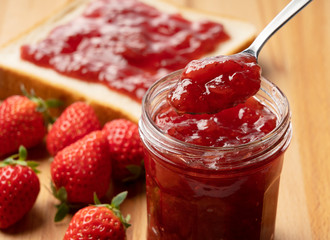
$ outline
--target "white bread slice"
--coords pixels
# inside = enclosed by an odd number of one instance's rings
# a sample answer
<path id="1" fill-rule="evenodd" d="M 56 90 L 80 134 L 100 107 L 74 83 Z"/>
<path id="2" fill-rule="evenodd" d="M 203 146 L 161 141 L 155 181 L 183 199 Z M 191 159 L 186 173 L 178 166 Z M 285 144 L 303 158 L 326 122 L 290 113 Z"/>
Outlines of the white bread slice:
<path id="1" fill-rule="evenodd" d="M 0 51 L 0 100 L 12 95 L 21 93 L 20 86 L 23 84 L 28 90 L 33 89 L 38 96 L 45 98 L 56 98 L 60 99 L 67 105 L 78 100 L 83 100 L 89 102 L 94 108 L 102 123 L 115 118 L 123 117 L 137 122 L 141 113 L 141 104 L 127 96 L 112 90 L 101 84 L 91 83 L 64 76 L 50 69 L 39 67 L 31 63 L 20 59 L 20 45 L 33 43 L 46 37 L 50 30 L 57 26 L 67 22 L 72 19 L 81 14 L 89 0 L 75 0 L 58 13 L 27 33 L 5 45 Z M 250 44 L 255 36 L 255 29 L 253 25 L 242 21 L 226 17 L 221 17 L 174 6 L 159 0 L 141 0 L 144 2 L 157 8 L 162 11 L 171 13 L 178 12 L 188 19 L 194 21 L 202 19 L 207 19 L 222 23 L 226 31 L 231 39 L 221 44 L 217 50 L 207 55 L 231 54 L 242 50 Z"/>

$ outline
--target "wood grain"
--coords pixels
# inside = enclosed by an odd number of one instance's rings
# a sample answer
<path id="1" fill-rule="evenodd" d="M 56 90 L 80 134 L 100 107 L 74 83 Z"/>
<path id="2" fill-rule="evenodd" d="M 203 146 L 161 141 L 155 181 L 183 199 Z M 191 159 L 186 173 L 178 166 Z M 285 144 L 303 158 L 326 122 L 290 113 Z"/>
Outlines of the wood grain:
<path id="1" fill-rule="evenodd" d="M 330 2 L 326 0 L 318 0 L 313 2 L 282 29 L 267 43 L 261 53 L 259 61 L 263 68 L 263 75 L 280 86 L 289 99 L 292 111 L 293 137 L 291 145 L 287 151 L 281 180 L 276 233 L 276 239 L 291 240 L 330 239 L 330 132 L 330 15 Z M 30 240 L 47 239 L 61 239 L 70 219 L 66 218 L 63 222 L 56 224 L 52 222 L 55 201 L 47 190 L 49 179 L 49 156 L 34 154 L 34 158 L 39 159 L 42 172 L 40 176 L 43 183 L 41 193 L 33 210 L 21 221 L 19 226 L 0 233 L 0 239 L 26 239 Z M 249 0 L 182 0 L 178 1 L 168 0 L 168 1 L 215 13 L 233 16 L 252 22 L 261 30 L 289 1 Z M 62 4 L 68 0 L 0 0 L 0 45 L 24 30 L 30 27 Z M 144 188 L 141 182 L 123 207 L 125 213 L 131 213 L 133 226 L 128 230 L 128 239 L 145 240 L 146 212 Z M 135 189 L 134 185 L 129 188 Z"/>

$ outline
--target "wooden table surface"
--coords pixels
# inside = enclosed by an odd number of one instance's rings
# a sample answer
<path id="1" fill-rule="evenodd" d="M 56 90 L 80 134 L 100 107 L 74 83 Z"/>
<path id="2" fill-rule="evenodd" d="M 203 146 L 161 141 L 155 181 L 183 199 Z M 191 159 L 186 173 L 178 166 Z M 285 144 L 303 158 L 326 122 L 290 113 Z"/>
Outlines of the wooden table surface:
<path id="1" fill-rule="evenodd" d="M 267 43 L 261 53 L 259 62 L 263 68 L 263 75 L 277 84 L 287 95 L 291 104 L 293 128 L 293 139 L 286 155 L 281 181 L 276 230 L 276 239 L 301 240 L 319 239 L 323 240 L 330 239 L 330 66 L 330 0 L 315 0 L 293 19 Z M 47 190 L 49 180 L 49 159 L 42 155 L 33 152 L 32 157 L 44 159 L 40 161 L 42 172 L 41 176 L 42 189 L 36 204 L 30 213 L 16 226 L 0 233 L 0 239 L 48 239 L 61 239 L 71 218 L 67 218 L 62 222 L 56 224 L 52 222 L 55 201 Z M 290 0 L 277 1 L 263 0 L 167 0 L 184 5 L 216 13 L 237 17 L 252 22 L 260 31 Z M 31 26 L 68 0 L 0 0 L 0 45 Z M 146 213 L 143 186 L 139 186 L 140 190 L 133 194 L 123 206 L 123 211 L 131 213 L 133 226 L 128 230 L 128 239 L 145 240 Z"/>

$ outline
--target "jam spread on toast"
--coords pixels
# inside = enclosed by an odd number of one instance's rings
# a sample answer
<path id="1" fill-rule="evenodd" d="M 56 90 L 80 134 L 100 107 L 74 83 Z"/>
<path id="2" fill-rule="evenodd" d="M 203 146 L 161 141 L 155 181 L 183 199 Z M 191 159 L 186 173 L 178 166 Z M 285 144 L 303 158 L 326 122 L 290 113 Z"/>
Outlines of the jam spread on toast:
<path id="1" fill-rule="evenodd" d="M 229 39 L 228 35 L 221 24 L 209 21 L 189 21 L 179 14 L 164 13 L 151 6 L 135 0 L 96 0 L 90 2 L 88 6 L 80 16 L 62 25 L 55 27 L 45 39 L 33 44 L 21 46 L 21 58 L 43 67 L 51 68 L 64 75 L 86 81 L 104 84 L 110 88 L 125 94 L 139 102 L 151 84 L 166 74 L 184 67 L 191 60 L 199 58 L 205 54 L 214 50 L 220 43 Z"/>

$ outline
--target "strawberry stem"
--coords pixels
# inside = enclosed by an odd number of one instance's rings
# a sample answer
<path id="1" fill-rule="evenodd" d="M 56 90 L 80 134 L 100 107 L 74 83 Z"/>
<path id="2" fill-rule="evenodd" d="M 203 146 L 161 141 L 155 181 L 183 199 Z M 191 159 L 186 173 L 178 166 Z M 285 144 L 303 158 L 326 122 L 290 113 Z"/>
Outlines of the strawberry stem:
<path id="1" fill-rule="evenodd" d="M 54 197 L 60 201 L 60 203 L 56 205 L 57 211 L 55 215 L 54 220 L 56 222 L 58 222 L 64 219 L 65 216 L 72 211 L 78 210 L 79 209 L 85 206 L 85 204 L 72 204 L 67 201 L 67 192 L 64 186 L 60 187 L 58 191 L 52 181 L 51 183 L 51 189 L 54 196 Z"/>
<path id="2" fill-rule="evenodd" d="M 37 104 L 37 106 L 36 111 L 42 113 L 44 117 L 46 126 L 49 123 L 54 123 L 56 119 L 51 116 L 49 110 L 49 108 L 57 108 L 63 105 L 63 102 L 59 100 L 55 99 L 52 99 L 44 100 L 41 98 L 36 96 L 32 88 L 29 94 L 24 87 L 24 85 L 21 85 L 21 90 L 24 96 L 25 96 Z"/>
<path id="3" fill-rule="evenodd" d="M 19 152 L 10 156 L 0 163 L 0 167 L 4 167 L 10 165 L 19 165 L 29 167 L 36 173 L 40 173 L 40 172 L 37 168 L 39 164 L 40 163 L 38 163 L 34 161 L 26 161 L 27 155 L 27 151 L 26 149 L 22 144 L 19 148 Z"/>
<path id="4" fill-rule="evenodd" d="M 127 191 L 123 191 L 125 192 L 122 192 L 117 195 L 112 199 L 111 204 L 101 204 L 101 203 L 96 194 L 95 192 L 94 194 L 94 198 L 95 206 L 100 207 L 106 207 L 114 213 L 120 220 L 126 229 L 132 225 L 128 223 L 130 219 L 130 215 L 128 214 L 125 219 L 125 217 L 122 214 L 119 208 L 120 208 L 121 203 L 124 201 L 127 196 L 128 192 Z"/>

